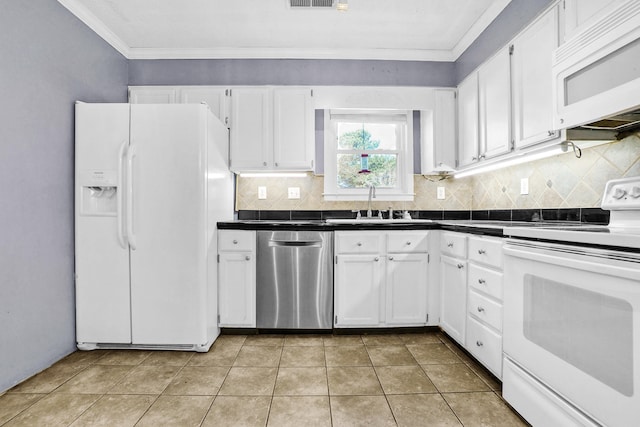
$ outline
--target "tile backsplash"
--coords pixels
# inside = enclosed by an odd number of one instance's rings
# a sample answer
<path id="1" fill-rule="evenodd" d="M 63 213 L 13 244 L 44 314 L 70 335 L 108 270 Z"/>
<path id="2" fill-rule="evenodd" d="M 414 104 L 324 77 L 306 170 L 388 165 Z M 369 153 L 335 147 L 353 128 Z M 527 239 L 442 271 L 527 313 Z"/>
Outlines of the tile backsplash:
<path id="1" fill-rule="evenodd" d="M 413 202 L 402 202 L 374 201 L 371 209 L 418 210 L 474 210 L 519 209 L 582 208 L 599 207 L 601 195 L 606 182 L 611 179 L 634 176 L 640 176 L 640 134 L 635 134 L 623 140 L 583 150 L 581 158 L 576 158 L 572 152 L 467 178 L 435 181 L 420 175 L 414 175 L 415 198 Z M 310 175 L 303 178 L 237 178 L 236 210 L 367 210 L 367 203 L 361 201 L 345 202 L 325 201 L 323 195 L 323 177 Z M 528 178 L 530 194 L 520 195 L 520 183 L 522 178 Z M 288 187 L 300 187 L 300 199 L 288 199 Z M 258 186 L 266 186 L 268 199 L 258 200 Z M 436 196 L 437 187 L 445 187 L 445 200 L 438 200 Z"/>

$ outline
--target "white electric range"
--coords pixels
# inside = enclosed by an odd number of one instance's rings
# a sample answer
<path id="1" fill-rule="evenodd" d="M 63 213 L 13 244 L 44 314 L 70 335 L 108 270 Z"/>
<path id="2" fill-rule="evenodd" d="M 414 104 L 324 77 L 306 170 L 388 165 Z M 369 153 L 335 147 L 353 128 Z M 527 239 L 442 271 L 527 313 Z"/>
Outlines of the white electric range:
<path id="1" fill-rule="evenodd" d="M 608 226 L 579 225 L 505 228 L 504 233 L 508 238 L 504 246 L 504 274 L 503 397 L 532 425 L 626 426 L 637 425 L 640 418 L 640 281 L 640 177 L 608 181 L 602 200 L 602 208 L 612 211 Z"/>

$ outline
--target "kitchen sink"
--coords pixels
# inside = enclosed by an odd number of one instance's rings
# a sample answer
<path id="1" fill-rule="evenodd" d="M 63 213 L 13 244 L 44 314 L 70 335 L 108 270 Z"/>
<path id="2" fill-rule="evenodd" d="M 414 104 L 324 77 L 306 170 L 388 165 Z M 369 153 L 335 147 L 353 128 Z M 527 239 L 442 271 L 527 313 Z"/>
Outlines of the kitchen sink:
<path id="1" fill-rule="evenodd" d="M 326 223 L 343 224 L 384 224 L 407 223 L 429 223 L 434 221 L 427 219 L 391 219 L 369 218 L 363 217 L 365 218 L 335 219 L 326 219 Z"/>

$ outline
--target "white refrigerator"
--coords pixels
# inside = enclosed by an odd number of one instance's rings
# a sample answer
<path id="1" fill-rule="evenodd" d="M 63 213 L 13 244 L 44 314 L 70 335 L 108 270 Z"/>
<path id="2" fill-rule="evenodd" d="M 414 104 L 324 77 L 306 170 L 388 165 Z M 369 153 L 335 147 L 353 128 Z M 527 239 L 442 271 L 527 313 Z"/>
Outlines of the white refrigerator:
<path id="1" fill-rule="evenodd" d="M 216 221 L 233 220 L 233 177 L 228 168 L 228 131 L 204 104 L 99 104 L 77 103 L 75 129 L 75 252 L 76 336 L 78 348 L 84 350 L 103 348 L 138 348 L 207 351 L 220 332 L 217 323 L 217 246 Z"/>

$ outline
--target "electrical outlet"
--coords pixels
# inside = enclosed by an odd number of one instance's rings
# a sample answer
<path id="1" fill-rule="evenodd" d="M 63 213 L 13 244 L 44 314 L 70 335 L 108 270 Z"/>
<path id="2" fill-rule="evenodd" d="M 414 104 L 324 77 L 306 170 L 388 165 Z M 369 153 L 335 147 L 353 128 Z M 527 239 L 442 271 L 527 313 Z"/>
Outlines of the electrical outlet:
<path id="1" fill-rule="evenodd" d="M 437 199 L 439 200 L 443 200 L 446 198 L 445 187 L 439 186 L 437 188 Z"/>
<path id="2" fill-rule="evenodd" d="M 529 182 L 528 178 L 522 178 L 520 181 L 520 194 L 523 195 L 528 195 L 529 193 Z"/>
<path id="3" fill-rule="evenodd" d="M 267 187 L 265 186 L 259 186 L 258 189 L 258 199 L 267 199 Z"/>
<path id="4" fill-rule="evenodd" d="M 288 198 L 291 199 L 300 199 L 300 188 L 298 187 L 288 187 Z"/>

